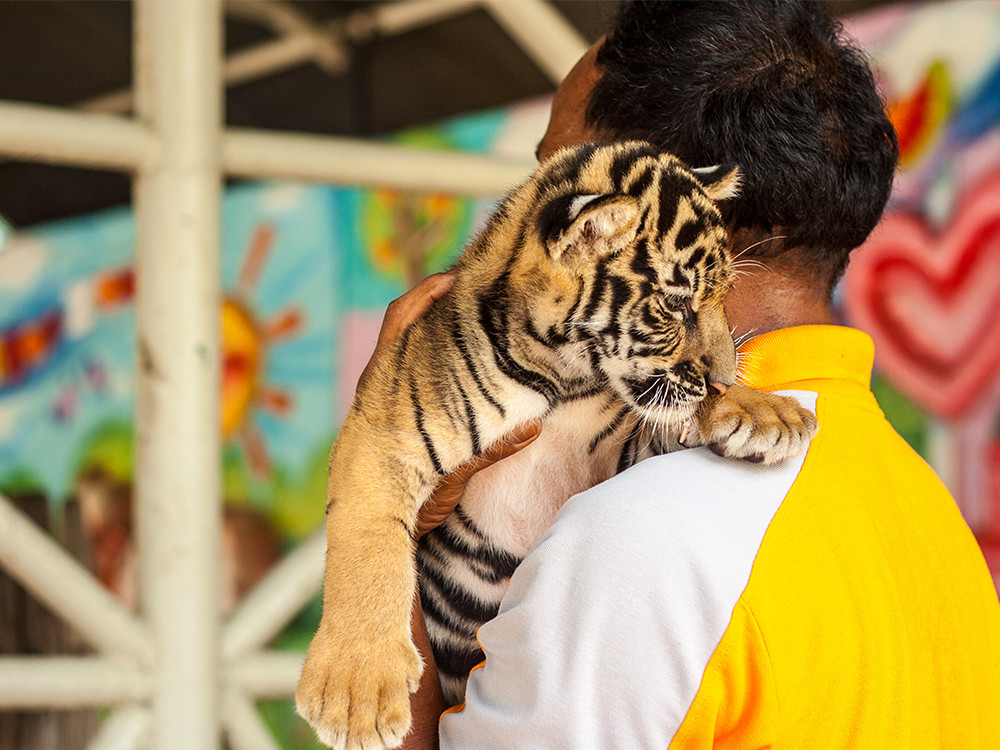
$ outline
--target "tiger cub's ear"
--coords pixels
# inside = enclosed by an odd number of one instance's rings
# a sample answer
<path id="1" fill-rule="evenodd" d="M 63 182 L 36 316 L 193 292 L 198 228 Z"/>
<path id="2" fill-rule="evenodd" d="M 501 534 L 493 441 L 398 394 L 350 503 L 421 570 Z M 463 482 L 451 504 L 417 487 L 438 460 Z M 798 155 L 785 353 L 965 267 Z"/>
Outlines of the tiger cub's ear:
<path id="1" fill-rule="evenodd" d="M 705 190 L 707 194 L 712 200 L 717 202 L 733 197 L 738 194 L 741 180 L 740 170 L 738 166 L 730 164 L 699 168 L 694 168 L 690 170 Z"/>
<path id="2" fill-rule="evenodd" d="M 554 261 L 569 262 L 607 255 L 622 249 L 634 239 L 639 223 L 639 205 L 633 197 L 621 195 L 568 195 L 553 200 L 539 214 L 539 230 L 549 255 Z"/>

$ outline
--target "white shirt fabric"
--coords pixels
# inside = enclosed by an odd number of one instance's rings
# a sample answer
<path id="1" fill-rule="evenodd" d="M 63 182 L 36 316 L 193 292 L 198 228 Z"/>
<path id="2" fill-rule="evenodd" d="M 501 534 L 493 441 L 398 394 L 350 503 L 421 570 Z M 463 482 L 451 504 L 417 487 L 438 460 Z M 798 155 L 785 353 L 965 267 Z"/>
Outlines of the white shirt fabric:
<path id="1" fill-rule="evenodd" d="M 706 449 L 693 449 L 649 459 L 567 502 L 514 575 L 497 617 L 478 631 L 487 662 L 471 674 L 464 709 L 443 716 L 440 725 L 441 750 L 570 748 L 574 750 L 667 748 L 697 693 L 704 669 L 727 628 L 734 607 L 749 579 L 752 565 L 768 525 L 801 469 L 804 455 L 772 467 L 719 458 Z M 815 394 L 789 391 L 806 407 L 815 410 Z"/>

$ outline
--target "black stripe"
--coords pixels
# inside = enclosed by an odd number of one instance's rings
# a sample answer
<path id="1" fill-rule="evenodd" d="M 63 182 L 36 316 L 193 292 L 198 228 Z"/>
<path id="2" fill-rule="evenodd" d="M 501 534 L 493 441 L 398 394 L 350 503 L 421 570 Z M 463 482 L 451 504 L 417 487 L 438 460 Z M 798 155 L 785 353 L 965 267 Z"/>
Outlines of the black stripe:
<path id="1" fill-rule="evenodd" d="M 458 504 L 453 512 L 451 517 L 456 521 L 469 533 L 476 537 L 479 542 L 488 543 L 488 540 L 484 533 L 480 530 L 468 516 L 461 504 Z"/>
<path id="2" fill-rule="evenodd" d="M 576 320 L 578 311 L 583 299 L 584 284 L 582 279 L 577 279 L 577 287 L 575 299 L 566 317 L 567 321 L 586 322 Z M 574 338 L 578 340 L 581 336 L 580 331 L 576 330 L 577 335 Z"/>
<path id="3" fill-rule="evenodd" d="M 642 171 L 640 175 L 627 186 L 624 190 L 627 194 L 636 197 L 640 197 L 651 185 L 654 175 L 654 170 L 651 166 Z"/>
<path id="4" fill-rule="evenodd" d="M 689 288 L 690 286 L 688 278 L 683 273 L 679 264 L 674 264 L 672 271 L 672 276 L 669 281 L 671 285 L 683 288 Z"/>
<path id="5" fill-rule="evenodd" d="M 617 192 L 622 192 L 624 181 L 638 159 L 644 156 L 656 155 L 655 150 L 650 147 L 638 144 L 633 144 L 626 148 L 619 147 L 619 152 L 615 157 L 609 170 L 609 176 Z"/>
<path id="6" fill-rule="evenodd" d="M 643 305 L 640 320 L 641 324 L 642 323 L 650 329 L 654 330 L 662 327 L 667 322 L 664 318 L 663 313 L 652 305 Z M 645 337 L 641 340 L 648 340 L 648 337 Z"/>
<path id="7" fill-rule="evenodd" d="M 660 236 L 666 236 L 676 220 L 678 203 L 680 196 L 674 175 L 664 171 L 661 175 L 658 201 L 659 207 L 659 212 L 657 229 Z"/>
<path id="8" fill-rule="evenodd" d="M 631 466 L 635 465 L 639 449 L 638 445 L 642 424 L 638 423 L 623 445 L 622 449 L 616 469 L 616 474 L 620 473 Z"/>
<path id="9" fill-rule="evenodd" d="M 656 276 L 651 264 L 649 241 L 647 237 L 642 237 L 637 241 L 630 265 L 631 270 L 643 278 L 645 282 L 649 282 Z"/>
<path id="10" fill-rule="evenodd" d="M 494 361 L 498 369 L 508 378 L 544 396 L 550 404 L 558 402 L 559 396 L 559 385 L 544 375 L 517 362 L 509 346 L 507 296 L 508 273 L 506 270 L 479 300 L 479 323 L 491 344 Z"/>
<path id="11" fill-rule="evenodd" d="M 564 182 L 575 182 L 583 168 L 598 147 L 592 144 L 586 144 L 579 147 L 556 162 L 544 165 L 538 182 L 540 192 L 544 192 Z"/>
<path id="12" fill-rule="evenodd" d="M 579 385 L 582 387 L 581 390 L 574 390 L 565 398 L 564 403 L 573 401 L 586 399 L 607 391 L 608 387 L 607 383 L 602 380 L 595 383 L 590 378 L 585 381 L 579 381 Z"/>
<path id="13" fill-rule="evenodd" d="M 472 408 L 471 402 L 456 373 L 452 372 L 455 380 L 455 384 L 458 390 L 465 408 L 467 423 L 470 435 L 473 453 L 474 456 L 479 456 L 481 452 L 481 445 L 479 432 L 477 427 L 475 414 Z"/>
<path id="14" fill-rule="evenodd" d="M 485 657 L 482 651 L 478 646 L 466 648 L 459 647 L 451 643 L 434 644 L 434 655 L 437 668 L 440 673 L 449 677 L 456 677 L 467 678 L 472 669 L 482 662 Z"/>
<path id="15" fill-rule="evenodd" d="M 631 299 L 633 286 L 628 280 L 616 275 L 611 275 L 609 281 L 609 286 L 611 291 L 610 304 L 610 309 L 613 314 L 613 320 L 615 320 L 615 327 L 618 329 L 617 316 Z"/>
<path id="16" fill-rule="evenodd" d="M 685 267 L 689 268 L 701 264 L 706 255 L 706 249 L 702 246 L 698 246 L 684 262 Z"/>
<path id="17" fill-rule="evenodd" d="M 692 245 L 707 229 L 706 223 L 701 216 L 696 219 L 686 221 L 683 226 L 679 229 L 675 239 L 675 246 L 680 249 Z"/>
<path id="18" fill-rule="evenodd" d="M 625 179 L 635 164 L 635 154 L 634 150 L 630 149 L 617 154 L 613 161 L 609 171 L 609 176 L 614 186 L 614 190 L 619 193 L 623 192 L 623 185 Z"/>
<path id="19" fill-rule="evenodd" d="M 494 616 L 496 612 L 496 603 L 482 600 L 473 594 L 461 588 L 456 581 L 448 577 L 448 570 L 440 571 L 424 559 L 418 561 L 418 570 L 420 578 L 422 594 L 430 588 L 426 585 L 430 583 L 438 592 L 440 601 L 447 605 L 453 612 L 464 620 L 474 623 L 482 623 Z M 438 607 L 436 611 L 440 612 L 442 608 Z M 475 635 L 474 629 L 470 634 Z"/>
<path id="20" fill-rule="evenodd" d="M 501 417 L 505 417 L 505 409 L 488 390 L 483 383 L 476 367 L 475 362 L 468 349 L 466 341 L 462 334 L 456 321 L 453 326 L 452 333 L 452 338 L 455 342 L 458 348 L 464 362 L 476 386 L 480 393 L 499 413 Z"/>
<path id="21" fill-rule="evenodd" d="M 603 299 L 605 288 L 609 280 L 608 265 L 608 259 L 606 257 L 597 263 L 594 273 L 593 282 L 588 300 L 583 312 L 583 319 L 588 322 L 600 306 Z"/>
<path id="22" fill-rule="evenodd" d="M 410 376 L 410 395 L 411 401 L 414 411 L 414 416 L 417 428 L 424 442 L 426 450 L 431 460 L 435 470 L 439 475 L 443 476 L 447 474 L 443 469 L 434 447 L 431 437 L 425 427 L 423 420 L 423 410 L 419 402 L 416 386 L 411 373 Z"/>
<path id="23" fill-rule="evenodd" d="M 619 427 L 628 411 L 627 407 L 623 406 L 612 420 L 605 427 L 605 428 L 592 439 L 588 448 L 588 454 L 593 454 L 597 447 Z"/>
<path id="24" fill-rule="evenodd" d="M 438 547 L 441 553 L 448 554 L 461 558 L 469 565 L 473 572 L 485 582 L 493 584 L 504 580 L 510 577 L 521 560 L 517 556 L 485 543 L 472 547 L 449 527 L 450 523 L 446 522 L 424 536 L 431 551 Z M 457 521 L 464 521 L 460 517 Z M 479 537 L 483 538 L 480 532 Z"/>
<path id="25" fill-rule="evenodd" d="M 532 319 L 528 318 L 523 322 L 522 329 L 530 338 L 547 347 L 551 348 L 552 344 L 548 337 L 549 331 L 543 332 L 539 332 L 536 328 Z M 554 329 L 550 328 L 551 332 Z"/>
<path id="26" fill-rule="evenodd" d="M 446 601 L 443 596 L 437 597 L 430 594 L 422 571 L 421 574 L 420 598 L 425 619 L 436 624 L 452 633 L 459 634 L 468 638 L 474 638 L 478 623 L 462 623 L 448 613 L 445 608 Z"/>

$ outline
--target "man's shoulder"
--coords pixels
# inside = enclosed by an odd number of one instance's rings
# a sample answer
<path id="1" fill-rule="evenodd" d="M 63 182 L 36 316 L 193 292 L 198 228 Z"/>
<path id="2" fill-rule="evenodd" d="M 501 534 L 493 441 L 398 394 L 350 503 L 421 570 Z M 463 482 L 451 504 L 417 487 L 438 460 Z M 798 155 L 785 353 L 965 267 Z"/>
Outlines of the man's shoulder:
<path id="1" fill-rule="evenodd" d="M 719 457 L 706 448 L 694 448 L 649 458 L 604 482 L 570 499 L 557 515 L 552 531 L 571 533 L 572 528 L 579 525 L 599 534 L 631 534 L 648 529 L 681 543 L 706 533 L 716 537 L 744 536 L 747 529 L 770 521 L 799 475 L 806 453 L 772 466 Z M 815 409 L 815 393 L 789 392 L 808 408 Z"/>
<path id="2" fill-rule="evenodd" d="M 768 466 L 719 457 L 706 448 L 694 448 L 651 458 L 568 500 L 525 561 L 528 565 L 587 572 L 588 587 L 609 585 L 621 589 L 632 587 L 660 598 L 667 607 L 678 605 L 677 611 L 691 611 L 690 602 L 705 599 L 700 610 L 726 621 L 749 579 L 750 572 L 768 528 L 799 475 L 806 455 Z M 812 393 L 801 399 L 809 407 L 816 401 Z"/>

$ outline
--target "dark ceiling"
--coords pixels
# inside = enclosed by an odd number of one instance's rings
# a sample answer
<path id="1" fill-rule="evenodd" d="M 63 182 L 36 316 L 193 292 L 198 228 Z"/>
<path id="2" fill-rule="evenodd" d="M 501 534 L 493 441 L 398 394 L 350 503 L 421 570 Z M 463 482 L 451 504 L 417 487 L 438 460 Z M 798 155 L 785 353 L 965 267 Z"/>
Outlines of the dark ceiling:
<path id="1" fill-rule="evenodd" d="M 454 17 L 395 36 L 373 37 L 349 45 L 346 70 L 332 75 L 311 62 L 227 89 L 226 123 L 235 126 L 366 137 L 439 120 L 462 113 L 496 107 L 553 91 L 554 85 L 483 9 L 472 9 Z M 131 4 L 124 0 L 1 0 L 0 5 L 0 99 L 68 107 L 128 86 L 131 78 Z M 0 161 L 0 215 L 21 227 L 129 202 L 129 177 L 115 173 L 5 160 Z M 556 0 L 552 3 L 588 41 L 598 38 L 617 3 L 612 0 Z M 273 30 L 238 14 L 226 14 L 225 47 L 230 54 L 276 38 Z M 357 0 L 299 0 L 291 4 L 315 22 L 323 23 L 354 14 L 373 3 Z M 838 16 L 880 3 L 876 0 L 840 0 L 829 5 Z"/>

